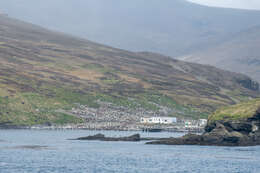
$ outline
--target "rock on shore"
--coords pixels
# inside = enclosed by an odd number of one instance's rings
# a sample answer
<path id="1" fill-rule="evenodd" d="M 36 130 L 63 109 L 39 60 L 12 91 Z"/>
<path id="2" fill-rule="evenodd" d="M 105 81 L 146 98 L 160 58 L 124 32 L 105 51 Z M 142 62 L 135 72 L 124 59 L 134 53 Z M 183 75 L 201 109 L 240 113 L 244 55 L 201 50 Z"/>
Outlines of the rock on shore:
<path id="1" fill-rule="evenodd" d="M 95 134 L 97 135 L 83 137 L 77 138 L 73 140 L 92 140 L 107 141 L 130 141 L 132 142 L 141 141 L 141 139 L 140 134 L 136 134 L 126 137 L 105 137 L 105 135 L 101 134 Z"/>
<path id="2" fill-rule="evenodd" d="M 205 129 L 205 133 L 201 135 L 192 134 L 188 134 L 182 137 L 178 138 L 173 138 L 163 139 L 145 143 L 148 144 L 155 144 L 178 145 L 199 145 L 230 146 L 251 146 L 260 145 L 260 108 L 254 116 L 245 120 L 221 121 L 217 121 L 208 125 Z"/>

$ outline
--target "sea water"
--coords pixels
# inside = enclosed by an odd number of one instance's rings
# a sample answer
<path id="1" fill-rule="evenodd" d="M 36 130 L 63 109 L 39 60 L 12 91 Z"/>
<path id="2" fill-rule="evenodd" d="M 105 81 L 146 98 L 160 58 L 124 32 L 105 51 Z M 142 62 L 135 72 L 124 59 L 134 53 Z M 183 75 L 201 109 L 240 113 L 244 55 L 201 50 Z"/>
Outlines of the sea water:
<path id="1" fill-rule="evenodd" d="M 103 133 L 107 136 L 111 136 L 115 137 L 132 135 L 137 132 L 101 131 L 67 130 L 0 130 L 0 173 L 176 173 L 260 173 L 260 147 L 224 147 L 190 146 L 145 145 L 145 142 L 112 142 L 67 140 L 67 139 Z M 182 133 L 171 133 L 163 132 L 161 133 L 140 133 L 142 137 L 172 137 L 182 136 Z"/>

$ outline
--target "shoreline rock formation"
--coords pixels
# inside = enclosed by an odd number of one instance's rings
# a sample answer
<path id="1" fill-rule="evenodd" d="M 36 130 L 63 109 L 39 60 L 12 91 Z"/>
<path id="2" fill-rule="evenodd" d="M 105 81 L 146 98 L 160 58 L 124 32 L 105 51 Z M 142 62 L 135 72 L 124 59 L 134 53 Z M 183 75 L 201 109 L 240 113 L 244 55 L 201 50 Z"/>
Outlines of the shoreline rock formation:
<path id="1" fill-rule="evenodd" d="M 216 121 L 207 125 L 205 129 L 205 133 L 201 135 L 192 134 L 188 134 L 184 136 L 179 138 L 174 138 L 162 139 L 155 141 L 145 143 L 148 144 L 154 144 L 177 145 L 196 145 L 219 146 L 251 146 L 260 145 L 260 109 L 259 107 L 255 114 L 251 117 L 244 120 L 231 120 L 227 121 L 223 120 Z"/>
<path id="2" fill-rule="evenodd" d="M 82 137 L 74 139 L 72 140 L 92 140 L 107 141 L 130 141 L 134 142 L 142 140 L 141 139 L 140 134 L 136 134 L 126 137 L 107 137 L 103 134 L 99 134 L 101 133 L 91 136 Z"/>
<path id="3" fill-rule="evenodd" d="M 150 141 L 145 144 L 153 144 L 176 145 L 192 145 L 215 146 L 251 146 L 260 145 L 260 106 L 252 116 L 242 119 L 237 118 L 233 119 L 223 118 L 219 120 L 210 121 L 205 128 L 205 132 L 201 135 L 193 134 L 188 134 L 182 137 L 178 138 L 172 138 L 174 137 L 166 138 L 141 138 L 140 134 L 136 134 L 126 137 L 106 137 L 102 134 L 97 134 L 93 136 L 82 137 L 72 140 L 88 140 L 111 141 L 130 141 L 134 142 L 143 141 Z"/>
<path id="4" fill-rule="evenodd" d="M 155 138 L 149 137 L 145 138 L 141 138 L 140 134 L 135 134 L 130 136 L 124 137 L 107 137 L 103 134 L 100 133 L 92 136 L 81 137 L 74 139 L 68 139 L 71 140 L 90 140 L 107 141 L 126 141 L 131 142 L 146 141 L 159 140 L 168 139 L 166 138 Z"/>

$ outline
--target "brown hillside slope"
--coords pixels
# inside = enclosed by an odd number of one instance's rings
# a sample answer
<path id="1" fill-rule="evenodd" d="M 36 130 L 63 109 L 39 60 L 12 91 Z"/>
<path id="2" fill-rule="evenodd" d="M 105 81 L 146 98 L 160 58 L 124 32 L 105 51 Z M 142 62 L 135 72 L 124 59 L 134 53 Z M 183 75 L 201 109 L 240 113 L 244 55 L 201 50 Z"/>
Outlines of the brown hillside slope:
<path id="1" fill-rule="evenodd" d="M 26 122 L 28 119 L 33 120 L 32 124 L 39 123 L 55 119 L 55 110 L 69 108 L 75 103 L 86 104 L 92 106 L 97 106 L 96 100 L 101 98 L 115 104 L 132 106 L 129 100 L 129 97 L 148 109 L 153 108 L 157 104 L 171 107 L 177 110 L 176 114 L 181 112 L 183 116 L 190 116 L 194 113 L 208 113 L 223 105 L 233 104 L 245 99 L 259 96 L 259 86 L 247 76 L 218 69 L 211 66 L 207 66 L 179 61 L 161 55 L 149 53 L 135 53 L 109 47 L 63 34 L 50 31 L 44 29 L 36 26 L 3 16 L 0 16 L 0 99 L 1 111 L 0 122 L 13 122 L 15 118 L 19 122 Z M 36 120 L 42 116 L 47 116 L 41 121 Z"/>

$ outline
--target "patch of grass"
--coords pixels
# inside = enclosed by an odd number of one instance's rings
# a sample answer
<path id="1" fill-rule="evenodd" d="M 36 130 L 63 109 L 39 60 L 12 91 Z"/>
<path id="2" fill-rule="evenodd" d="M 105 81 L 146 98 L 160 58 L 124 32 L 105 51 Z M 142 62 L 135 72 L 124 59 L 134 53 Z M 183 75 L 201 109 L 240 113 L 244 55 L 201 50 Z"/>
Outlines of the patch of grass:
<path id="1" fill-rule="evenodd" d="M 184 117 L 196 119 L 201 118 L 206 118 L 208 117 L 208 113 L 204 112 L 200 112 L 200 111 L 194 108 L 183 105 L 178 104 L 174 99 L 168 96 L 155 92 L 149 92 L 142 94 L 138 95 L 138 100 L 143 102 L 146 103 L 154 103 L 156 104 L 152 104 L 156 107 L 153 109 L 157 110 L 160 108 L 157 106 L 164 106 L 170 108 L 174 111 L 170 116 L 178 117 L 182 118 Z"/>
<path id="2" fill-rule="evenodd" d="M 90 94 L 79 91 L 75 91 L 67 89 L 62 88 L 58 88 L 60 89 L 55 90 L 56 98 L 58 100 L 64 104 L 68 106 L 73 104 L 78 103 L 82 105 L 88 105 L 89 107 L 98 108 L 99 106 L 96 102 L 96 97 Z"/>
<path id="3" fill-rule="evenodd" d="M 117 94 L 112 95 L 108 95 L 99 93 L 99 94 L 96 95 L 96 99 L 104 102 L 108 102 L 114 104 L 112 105 L 123 106 L 130 108 L 136 108 L 138 106 L 136 102 L 134 100 L 130 100 L 126 97 L 115 95 Z"/>
<path id="4" fill-rule="evenodd" d="M 66 124 L 70 123 L 74 124 L 83 123 L 84 121 L 85 120 L 78 118 L 74 118 L 76 117 L 67 114 L 61 113 L 56 113 L 55 118 L 56 119 L 52 120 L 53 123 L 58 124 Z"/>
<path id="5" fill-rule="evenodd" d="M 3 104 L 4 100 L 4 98 L 0 96 L 0 104 Z"/>
<path id="6" fill-rule="evenodd" d="M 214 122 L 220 120 L 228 121 L 229 120 L 237 120 L 246 119 L 253 116 L 260 105 L 260 99 L 254 99 L 249 101 L 240 103 L 235 105 L 224 107 L 219 109 L 211 115 L 210 114 L 209 120 L 210 122 Z"/>
<path id="7" fill-rule="evenodd" d="M 111 73 L 116 72 L 115 70 L 109 67 L 104 66 L 100 64 L 92 63 L 87 64 L 81 65 L 81 67 L 86 69 L 91 70 L 102 73 Z"/>
<path id="8" fill-rule="evenodd" d="M 230 96 L 230 98 L 231 98 L 235 101 L 241 102 L 245 102 L 249 100 L 249 97 L 248 96 L 244 96 L 242 92 L 241 94 L 241 91 L 237 89 L 234 90 L 226 92 L 226 94 Z"/>
<path id="9" fill-rule="evenodd" d="M 129 98 L 125 96 L 121 96 L 114 94 L 113 96 L 109 95 L 102 94 L 98 94 L 97 97 L 98 100 L 106 102 L 112 103 L 113 105 L 122 106 L 132 109 L 140 108 L 140 107 L 145 109 L 147 110 L 151 110 L 155 111 L 159 109 L 158 108 L 157 106 L 142 99 L 139 99 L 134 96 L 130 98 Z"/>
<path id="10" fill-rule="evenodd" d="M 84 121 L 80 118 L 56 112 L 56 110 L 70 108 L 74 105 L 68 101 L 79 101 L 74 99 L 69 99 L 74 97 L 70 95 L 70 92 L 66 92 L 67 95 L 63 97 L 47 97 L 43 95 L 37 93 L 33 93 L 27 92 L 29 93 L 23 93 L 19 94 L 14 97 L 10 97 L 7 99 L 1 97 L 0 101 L 0 122 L 7 122 L 12 125 L 31 125 L 51 123 L 57 124 L 74 123 L 80 123 Z M 81 102 L 84 100 L 84 95 L 83 97 L 79 97 Z"/>
<path id="11" fill-rule="evenodd" d="M 116 84 L 120 82 L 122 82 L 116 78 L 112 78 L 114 77 L 110 78 L 101 78 L 102 83 L 111 85 Z"/>

